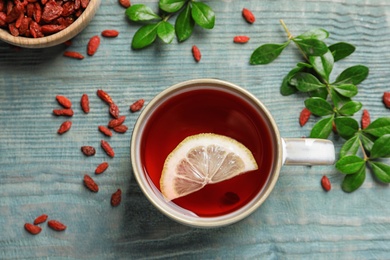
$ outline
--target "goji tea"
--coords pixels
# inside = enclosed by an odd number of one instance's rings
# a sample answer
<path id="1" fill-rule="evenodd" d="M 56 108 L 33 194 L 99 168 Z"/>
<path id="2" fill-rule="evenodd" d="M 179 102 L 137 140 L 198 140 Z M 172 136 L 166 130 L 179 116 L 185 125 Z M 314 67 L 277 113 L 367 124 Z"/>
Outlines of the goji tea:
<path id="1" fill-rule="evenodd" d="M 179 206 L 194 213 L 199 216 L 208 217 L 219 216 L 236 210 L 244 206 L 258 194 L 266 184 L 270 176 L 274 154 L 274 150 L 271 134 L 266 122 L 260 112 L 251 104 L 232 92 L 210 87 L 199 88 L 180 92 L 162 102 L 153 112 L 143 130 L 141 141 L 141 159 L 145 170 L 156 187 L 160 188 L 160 177 L 166 157 L 182 140 L 191 135 L 202 133 L 213 133 L 228 136 L 235 139 L 245 145 L 253 154 L 259 167 L 256 171 L 249 172 L 219 183 L 207 185 L 198 191 L 172 201 Z"/>

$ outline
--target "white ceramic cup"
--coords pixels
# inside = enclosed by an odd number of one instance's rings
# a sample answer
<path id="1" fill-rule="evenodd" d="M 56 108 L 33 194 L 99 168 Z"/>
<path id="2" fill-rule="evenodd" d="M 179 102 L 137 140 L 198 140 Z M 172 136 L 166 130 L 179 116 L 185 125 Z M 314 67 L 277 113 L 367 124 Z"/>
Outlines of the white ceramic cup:
<path id="1" fill-rule="evenodd" d="M 265 106 L 253 95 L 246 90 L 234 84 L 224 81 L 213 79 L 198 79 L 184 82 L 171 86 L 160 93 L 152 100 L 148 104 L 141 113 L 135 125 L 132 136 L 131 145 L 131 158 L 134 175 L 141 189 L 147 198 L 157 209 L 170 218 L 180 223 L 191 226 L 204 228 L 225 226 L 241 220 L 252 213 L 267 199 L 274 187 L 278 179 L 281 167 L 284 165 L 330 165 L 334 163 L 335 159 L 335 152 L 333 143 L 328 140 L 304 138 L 281 138 L 278 128 L 272 116 Z M 152 181 L 146 171 L 145 167 L 142 162 L 143 153 L 142 144 L 143 133 L 145 128 L 156 109 L 172 98 L 182 93 L 187 93 L 201 89 L 213 89 L 234 95 L 238 97 L 251 105 L 265 121 L 271 135 L 271 142 L 273 146 L 273 153 L 272 169 L 266 183 L 253 199 L 240 208 L 232 212 L 219 216 L 205 217 L 199 216 L 192 212 L 179 206 L 171 201 L 166 201 L 159 189 Z"/>

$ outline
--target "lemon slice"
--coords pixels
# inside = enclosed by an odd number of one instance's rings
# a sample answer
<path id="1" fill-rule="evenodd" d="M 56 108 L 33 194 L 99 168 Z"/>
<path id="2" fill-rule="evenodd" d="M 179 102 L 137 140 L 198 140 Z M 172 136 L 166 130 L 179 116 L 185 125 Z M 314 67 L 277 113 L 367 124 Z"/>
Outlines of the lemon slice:
<path id="1" fill-rule="evenodd" d="M 246 172 L 258 169 L 257 163 L 249 149 L 239 142 L 229 137 L 210 133 L 204 133 L 190 136 L 184 139 L 168 156 L 165 161 L 160 182 L 160 189 L 165 198 L 169 201 L 189 194 L 201 189 L 208 184 L 217 183 L 231 178 Z"/>

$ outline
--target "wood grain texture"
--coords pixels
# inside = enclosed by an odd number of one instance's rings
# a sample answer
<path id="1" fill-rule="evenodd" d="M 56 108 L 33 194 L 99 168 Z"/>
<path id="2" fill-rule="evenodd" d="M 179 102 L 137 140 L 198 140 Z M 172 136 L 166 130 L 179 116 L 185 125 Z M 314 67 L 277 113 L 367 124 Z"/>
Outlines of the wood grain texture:
<path id="1" fill-rule="evenodd" d="M 60 46 L 43 49 L 14 49 L 4 42 L 0 44 L 0 259 L 156 259 L 160 258 L 181 259 L 388 259 L 390 254 L 390 187 L 377 183 L 369 174 L 362 188 L 351 194 L 343 193 L 340 187 L 343 176 L 331 166 L 309 167 L 297 166 L 283 167 L 280 178 L 270 197 L 255 213 L 237 224 L 212 230 L 194 229 L 173 222 L 158 212 L 145 198 L 132 177 L 130 161 L 130 145 L 131 131 L 138 115 L 128 110 L 130 104 L 140 98 L 149 100 L 166 87 L 185 80 L 199 78 L 218 78 L 235 83 L 249 90 L 267 105 L 279 126 L 283 137 L 307 136 L 317 119 L 312 117 L 307 125 L 301 129 L 298 123 L 298 115 L 303 106 L 303 95 L 284 97 L 279 94 L 281 79 L 298 61 L 299 55 L 291 45 L 276 62 L 266 66 L 252 66 L 248 63 L 251 52 L 263 43 L 284 41 L 286 36 L 278 20 L 283 19 L 293 34 L 297 35 L 309 29 L 322 27 L 331 33 L 328 43 L 344 41 L 354 44 L 357 48 L 354 54 L 336 65 L 334 76 L 351 65 L 364 64 L 370 68 L 370 75 L 361 85 L 357 100 L 361 101 L 374 118 L 390 115 L 381 102 L 383 91 L 389 91 L 390 69 L 388 45 L 390 41 L 390 3 L 386 0 L 321 0 L 203 1 L 212 7 L 217 15 L 216 26 L 212 31 L 196 29 L 193 36 L 184 43 L 159 44 L 137 52 L 130 48 L 131 40 L 138 26 L 127 21 L 122 7 L 114 0 L 103 1 L 92 23 L 74 39 L 71 47 Z M 109 120 L 107 107 L 95 94 L 99 87 L 109 92 L 127 119 L 128 132 L 122 135 L 117 134 L 109 139 L 100 134 L 96 128 Z M 103 38 L 97 54 L 82 60 L 74 60 L 61 56 L 65 49 L 86 53 L 86 45 L 89 38 L 105 29 L 116 29 L 120 31 L 119 37 L 112 39 Z M 55 134 L 63 119 L 52 115 L 52 109 L 59 107 L 55 98 L 59 93 L 72 99 L 75 112 L 71 131 L 62 136 Z M 24 231 L 23 224 L 44 213 L 50 218 L 62 221 L 69 226 L 65 232 L 60 233 L 50 230 L 44 223 L 42 233 L 34 237 Z M 95 167 L 104 160 L 110 163 L 109 169 L 96 179 L 101 189 L 96 195 L 83 188 L 82 178 L 85 173 L 93 174 Z M 100 139 L 108 139 L 116 151 L 115 158 L 108 158 L 100 148 Z M 240 14 L 243 7 L 251 9 L 258 19 L 252 26 L 244 22 Z M 116 208 L 110 207 L 110 195 L 120 187 L 123 192 L 122 204 Z M 90 95 L 91 113 L 87 115 L 83 113 L 78 103 L 83 93 Z M 330 193 L 324 193 L 320 185 L 320 179 L 325 173 L 334 185 Z M 95 157 L 84 157 L 79 149 L 83 144 L 97 147 Z M 243 34 L 250 36 L 250 41 L 244 45 L 233 44 L 233 36 Z M 202 62 L 195 63 L 191 54 L 193 43 L 202 51 Z M 141 1 L 156 9 L 158 0 Z M 338 150 L 343 142 L 332 136 Z"/>

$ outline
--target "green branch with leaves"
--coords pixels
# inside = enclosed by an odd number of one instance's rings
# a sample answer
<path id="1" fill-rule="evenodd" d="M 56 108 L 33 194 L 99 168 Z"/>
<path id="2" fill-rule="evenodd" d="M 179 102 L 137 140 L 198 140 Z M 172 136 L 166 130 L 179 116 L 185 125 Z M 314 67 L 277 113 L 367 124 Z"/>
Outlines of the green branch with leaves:
<path id="1" fill-rule="evenodd" d="M 329 46 L 323 41 L 329 37 L 329 33 L 323 29 L 314 29 L 295 37 L 291 33 L 283 21 L 280 21 L 287 34 L 288 38 L 285 43 L 271 43 L 262 45 L 254 50 L 250 58 L 250 65 L 268 64 L 274 61 L 291 42 L 295 44 L 303 57 L 303 61 L 297 63 L 296 67 L 290 70 L 284 78 L 281 85 L 280 91 L 282 95 L 287 96 L 299 92 L 308 94 L 308 98 L 304 102 L 305 107 L 313 114 L 321 118 L 311 129 L 310 137 L 327 139 L 333 130 L 346 141 L 341 148 L 338 161 L 335 166 L 338 171 L 345 175 L 341 187 L 346 192 L 352 192 L 356 190 L 365 182 L 366 172 L 369 168 L 377 180 L 384 183 L 390 183 L 390 165 L 384 162 L 384 158 L 390 157 L 390 118 L 386 117 L 376 119 L 364 129 L 360 129 L 358 121 L 352 117 L 363 107 L 361 102 L 352 100 L 358 93 L 358 85 L 366 79 L 370 70 L 364 65 L 355 65 L 344 70 L 331 82 L 331 74 L 335 63 L 351 55 L 356 50 L 355 46 L 345 42 L 339 42 Z"/>
<path id="2" fill-rule="evenodd" d="M 131 45 L 133 49 L 142 49 L 154 43 L 158 38 L 163 42 L 167 44 L 171 43 L 176 36 L 178 41 L 182 42 L 186 40 L 192 35 L 195 25 L 199 26 L 206 29 L 213 29 L 215 22 L 215 14 L 209 6 L 201 2 L 193 0 L 159 0 L 159 14 L 155 13 L 151 8 L 143 4 L 135 4 L 126 9 L 125 14 L 131 21 L 144 24 L 135 32 Z M 174 25 L 168 20 L 176 14 L 178 14 L 176 19 Z"/>

